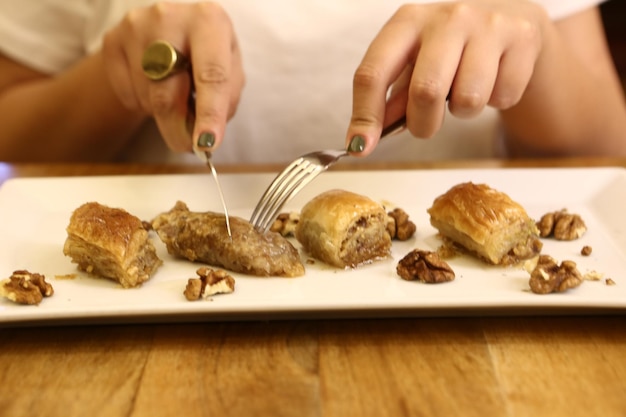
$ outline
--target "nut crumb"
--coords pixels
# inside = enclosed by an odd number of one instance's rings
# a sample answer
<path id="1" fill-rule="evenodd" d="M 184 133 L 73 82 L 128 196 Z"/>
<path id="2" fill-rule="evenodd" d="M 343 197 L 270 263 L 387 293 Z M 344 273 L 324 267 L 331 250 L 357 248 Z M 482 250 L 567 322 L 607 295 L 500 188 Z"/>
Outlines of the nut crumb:
<path id="1" fill-rule="evenodd" d="M 545 214 L 541 218 L 536 224 L 539 230 L 541 237 L 548 237 L 552 236 L 556 239 L 566 241 L 575 240 L 583 236 L 587 229 L 583 219 L 577 214 L 570 213 L 565 209 Z"/>
<path id="2" fill-rule="evenodd" d="M 52 285 L 45 281 L 45 276 L 37 273 L 32 273 L 25 270 L 16 270 L 10 277 L 0 282 L 0 295 L 18 304 L 33 305 L 37 305 L 42 301 L 44 297 L 49 297 L 53 295 L 54 291 Z"/>
<path id="3" fill-rule="evenodd" d="M 403 279 L 408 281 L 417 280 L 426 283 L 441 283 L 455 280 L 455 273 L 447 263 L 441 259 L 437 253 L 415 249 L 410 252 L 398 262 L 396 270 L 397 274 Z"/>
<path id="4" fill-rule="evenodd" d="M 581 250 L 581 255 L 586 256 L 587 256 L 591 255 L 592 251 L 592 247 L 587 245 L 585 245 Z"/>
<path id="5" fill-rule="evenodd" d="M 612 286 L 616 285 L 616 283 L 613 279 L 609 278 L 608 277 L 605 281 L 606 285 L 608 286 Z"/>
<path id="6" fill-rule="evenodd" d="M 235 281 L 233 277 L 227 274 L 227 272 L 223 270 L 215 270 L 205 267 L 201 267 L 196 272 L 199 278 L 190 278 L 185 289 L 184 294 L 187 300 L 192 301 L 198 300 L 202 298 L 207 299 L 213 295 L 231 293 L 235 291 Z"/>
<path id="7" fill-rule="evenodd" d="M 78 276 L 79 275 L 73 273 L 71 274 L 55 275 L 55 279 L 60 280 L 72 280 L 77 278 Z"/>
<path id="8" fill-rule="evenodd" d="M 584 280 L 593 281 L 597 281 L 601 280 L 604 276 L 604 274 L 596 271 L 588 271 L 583 277 Z"/>
<path id="9" fill-rule="evenodd" d="M 540 294 L 546 294 L 556 292 L 563 292 L 569 289 L 578 287 L 582 283 L 583 279 L 574 262 L 569 260 L 562 261 L 560 265 L 551 257 L 547 255 L 540 255 L 536 267 L 532 270 L 529 282 L 530 287 L 533 293 Z"/>
<path id="10" fill-rule="evenodd" d="M 416 230 L 416 225 L 409 219 L 409 215 L 403 210 L 399 208 L 395 208 L 395 209 L 387 213 L 387 231 L 393 241 L 394 240 L 405 241 L 411 238 L 414 234 Z"/>

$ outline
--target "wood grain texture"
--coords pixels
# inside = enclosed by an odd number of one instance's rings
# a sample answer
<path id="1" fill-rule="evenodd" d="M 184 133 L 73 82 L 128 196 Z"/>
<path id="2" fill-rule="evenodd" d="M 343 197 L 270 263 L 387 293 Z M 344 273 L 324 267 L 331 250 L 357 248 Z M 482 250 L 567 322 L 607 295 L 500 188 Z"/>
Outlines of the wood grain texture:
<path id="1" fill-rule="evenodd" d="M 351 416 L 475 416 L 626 417 L 626 321 L 624 315 L 594 316 L 456 317 L 388 319 L 261 321 L 202 323 L 13 327 L 0 328 L 0 417 L 164 416 L 269 416 L 328 417 Z M 183 172 L 203 172 L 197 167 L 146 166 L 13 165 L 1 167 L 0 181 L 19 176 L 141 174 Z M 626 160 L 544 160 L 534 161 L 423 164 L 379 169 L 535 166 L 626 166 Z"/>
<path id="2" fill-rule="evenodd" d="M 540 416 L 623 416 L 626 409 L 626 335 L 623 316 L 586 317 L 425 318 L 407 319 L 256 322 L 0 329 L 0 408 L 6 416 L 105 416 L 114 415 L 153 416 L 163 415 L 210 416 L 451 416 Z"/>

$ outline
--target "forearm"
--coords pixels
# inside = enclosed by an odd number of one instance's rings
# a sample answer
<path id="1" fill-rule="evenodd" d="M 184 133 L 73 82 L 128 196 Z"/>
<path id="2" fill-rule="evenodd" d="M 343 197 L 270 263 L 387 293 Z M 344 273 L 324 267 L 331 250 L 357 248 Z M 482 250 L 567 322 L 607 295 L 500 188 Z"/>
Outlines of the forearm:
<path id="1" fill-rule="evenodd" d="M 587 11 L 561 27 L 549 27 L 544 35 L 546 40 L 542 53 L 526 91 L 518 105 L 502 112 L 509 153 L 513 156 L 571 155 L 626 155 L 626 106 L 621 86 L 612 64 L 608 50 L 599 31 L 602 29 L 597 11 Z M 598 41 L 577 38 L 573 31 L 587 34 L 596 33 Z M 582 26 L 591 30 L 581 30 Z M 586 42 L 590 43 L 581 47 Z"/>
<path id="2" fill-rule="evenodd" d="M 16 83 L 3 89 L 0 98 L 0 116 L 2 128 L 0 132 L 0 161 L 100 161 L 109 160 L 120 151 L 145 118 L 142 114 L 129 112 L 120 104 L 108 83 L 100 54 L 87 58 L 69 70 L 55 77 L 50 77 Z"/>

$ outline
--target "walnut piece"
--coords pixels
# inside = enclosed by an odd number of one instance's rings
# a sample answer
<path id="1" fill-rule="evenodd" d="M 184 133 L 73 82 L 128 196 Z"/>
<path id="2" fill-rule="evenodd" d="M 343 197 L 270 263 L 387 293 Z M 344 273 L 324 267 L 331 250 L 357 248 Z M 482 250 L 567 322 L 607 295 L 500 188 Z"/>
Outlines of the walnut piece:
<path id="1" fill-rule="evenodd" d="M 0 282 L 0 295 L 18 304 L 37 305 L 43 300 L 43 297 L 49 297 L 53 295 L 54 291 L 52 285 L 45 281 L 45 276 L 37 273 L 32 273 L 25 270 L 16 270 L 10 277 Z"/>
<path id="2" fill-rule="evenodd" d="M 600 272 L 593 270 L 591 270 L 584 274 L 582 278 L 584 279 L 582 280 L 595 281 L 599 281 L 603 279 L 604 278 L 604 274 Z"/>
<path id="3" fill-rule="evenodd" d="M 280 213 L 274 221 L 270 227 L 270 231 L 280 233 L 284 237 L 293 237 L 295 234 L 295 230 L 297 225 L 299 221 L 300 216 L 298 212 L 292 212 L 288 213 Z"/>
<path id="4" fill-rule="evenodd" d="M 398 262 L 396 270 L 398 275 L 405 280 L 418 280 L 425 283 L 441 283 L 455 280 L 455 273 L 447 263 L 441 259 L 437 253 L 429 251 L 414 249 L 406 255 Z"/>
<path id="5" fill-rule="evenodd" d="M 590 256 L 592 252 L 592 247 L 587 245 L 585 245 L 581 250 L 581 255 L 586 256 Z"/>
<path id="6" fill-rule="evenodd" d="M 409 219 L 409 215 L 403 210 L 399 208 L 395 208 L 395 209 L 387 213 L 387 230 L 392 240 L 406 241 L 412 237 L 416 230 L 416 225 Z"/>
<path id="7" fill-rule="evenodd" d="M 583 219 L 577 214 L 570 213 L 565 209 L 562 210 L 544 214 L 537 224 L 541 237 L 548 237 L 553 236 L 555 239 L 560 240 L 568 241 L 577 239 L 583 236 L 587 229 Z"/>
<path id="8" fill-rule="evenodd" d="M 206 299 L 213 295 L 230 293 L 234 292 L 235 286 L 235 279 L 223 270 L 215 270 L 205 267 L 201 267 L 196 272 L 199 278 L 190 278 L 185 289 L 184 294 L 187 300 L 192 301 L 198 300 L 202 298 Z"/>
<path id="9" fill-rule="evenodd" d="M 560 265 L 549 255 L 540 255 L 536 266 L 531 273 L 529 284 L 533 293 L 540 294 L 546 294 L 554 292 L 563 292 L 569 289 L 578 287 L 583 282 L 583 278 L 581 274 L 578 270 L 575 262 L 568 260 L 563 261 Z"/>

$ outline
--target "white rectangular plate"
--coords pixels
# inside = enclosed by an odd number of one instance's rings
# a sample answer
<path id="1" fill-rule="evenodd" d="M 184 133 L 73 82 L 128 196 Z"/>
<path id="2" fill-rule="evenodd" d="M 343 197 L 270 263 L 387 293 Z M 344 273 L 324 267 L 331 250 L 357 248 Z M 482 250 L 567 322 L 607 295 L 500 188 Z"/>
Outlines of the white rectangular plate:
<path id="1" fill-rule="evenodd" d="M 306 275 L 299 278 L 263 278 L 234 274 L 237 290 L 232 294 L 214 296 L 211 300 L 191 302 L 185 300 L 183 290 L 199 265 L 171 257 L 156 236 L 155 244 L 164 264 L 148 282 L 138 289 L 123 289 L 111 281 L 92 278 L 78 271 L 62 251 L 66 235 L 65 229 L 73 210 L 87 201 L 94 201 L 114 207 L 121 207 L 145 221 L 171 208 L 177 200 L 185 201 L 193 211 L 222 211 L 212 178 L 205 174 L 14 179 L 5 182 L 0 190 L 0 278 L 8 277 L 15 270 L 23 269 L 44 274 L 56 292 L 37 306 L 16 305 L 7 300 L 0 300 L 0 324 L 111 322 L 214 320 L 244 319 L 420 316 L 424 315 L 626 313 L 626 171 L 619 168 L 556 169 L 515 169 L 327 172 L 319 177 L 291 201 L 284 211 L 296 211 L 313 196 L 332 188 L 340 188 L 366 195 L 391 207 L 403 208 L 417 225 L 416 237 L 406 242 L 393 242 L 392 258 L 350 270 L 340 270 L 318 263 L 306 264 Z M 569 242 L 545 240 L 543 252 L 559 260 L 574 260 L 583 274 L 594 271 L 604 276 L 600 281 L 585 281 L 579 288 L 560 294 L 538 295 L 529 292 L 528 273 L 519 268 L 490 266 L 464 255 L 447 260 L 456 273 L 455 282 L 434 285 L 404 281 L 395 272 L 397 262 L 413 248 L 436 250 L 441 243 L 429 221 L 427 210 L 435 198 L 454 185 L 466 181 L 487 184 L 505 193 L 525 207 L 531 217 L 537 219 L 545 213 L 565 208 L 581 215 L 589 229 L 581 239 Z M 221 176 L 221 184 L 232 215 L 248 218 L 257 200 L 273 178 L 274 174 L 233 174 Z M 584 257 L 579 253 L 584 244 L 593 247 L 592 256 Z M 611 278 L 617 285 L 606 285 L 605 278 Z M 77 275 L 75 279 L 60 279 L 71 274 Z"/>

